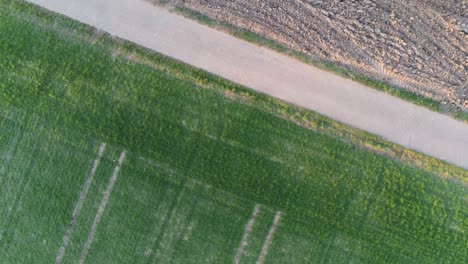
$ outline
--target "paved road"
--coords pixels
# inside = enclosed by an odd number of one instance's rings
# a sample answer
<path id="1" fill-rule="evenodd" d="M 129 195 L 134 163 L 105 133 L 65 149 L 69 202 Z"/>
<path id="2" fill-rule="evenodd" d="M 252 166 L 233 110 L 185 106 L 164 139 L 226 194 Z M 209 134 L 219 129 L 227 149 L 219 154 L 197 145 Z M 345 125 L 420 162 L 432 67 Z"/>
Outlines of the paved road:
<path id="1" fill-rule="evenodd" d="M 256 90 L 318 112 L 334 119 L 381 136 L 388 140 L 468 169 L 468 125 L 443 115 L 428 110 L 324 71 L 315 68 L 270 50 L 253 45 L 228 35 L 166 11 L 142 0 L 28 0 L 42 6 L 141 45 L 252 88 Z"/>

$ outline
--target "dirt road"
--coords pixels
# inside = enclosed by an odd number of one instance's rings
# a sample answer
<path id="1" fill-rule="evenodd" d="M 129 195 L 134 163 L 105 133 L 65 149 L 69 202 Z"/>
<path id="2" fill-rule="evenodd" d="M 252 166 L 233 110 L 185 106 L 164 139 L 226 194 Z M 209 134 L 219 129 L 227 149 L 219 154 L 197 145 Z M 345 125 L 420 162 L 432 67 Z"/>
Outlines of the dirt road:
<path id="1" fill-rule="evenodd" d="M 29 0 L 29 1 L 101 29 L 110 33 L 180 60 L 256 90 L 318 112 L 337 120 L 381 136 L 388 140 L 468 169 L 468 125 L 454 119 L 412 104 L 324 71 L 315 68 L 270 50 L 253 45 L 171 13 L 142 0 Z"/>
<path id="2" fill-rule="evenodd" d="M 327 61 L 340 65 L 353 71 L 444 103 L 468 111 L 468 48 L 468 1 L 452 0 L 365 0 L 358 1 L 318 0 L 277 0 L 263 1 L 241 0 L 165 0 L 168 6 L 184 7 L 208 16 L 213 19 L 263 36 L 291 49 L 307 54 L 313 58 Z M 150 0 L 155 3 L 162 0 Z"/>

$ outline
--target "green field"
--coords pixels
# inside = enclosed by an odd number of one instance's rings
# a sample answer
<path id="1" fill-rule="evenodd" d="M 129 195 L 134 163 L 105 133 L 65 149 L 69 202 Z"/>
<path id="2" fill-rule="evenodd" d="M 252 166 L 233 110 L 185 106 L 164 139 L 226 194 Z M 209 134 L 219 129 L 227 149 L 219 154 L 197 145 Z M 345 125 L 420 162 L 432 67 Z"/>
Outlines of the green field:
<path id="1" fill-rule="evenodd" d="M 133 54 L 146 54 L 133 45 L 98 34 L 94 29 L 18 1 L 0 0 L 0 263 L 50 263 L 55 260 L 68 229 L 73 226 L 62 260 L 63 263 L 173 263 L 233 263 L 237 256 L 241 263 L 255 263 L 266 248 L 264 263 L 468 263 L 468 217 L 466 180 L 468 176 L 466 171 L 440 165 L 442 171 L 457 172 L 442 178 L 415 165 L 372 152 L 331 135 L 305 128 L 293 119 L 265 108 L 247 103 L 245 98 L 260 96 L 242 89 L 239 97 L 215 87 L 236 86 L 157 54 L 147 54 L 149 63 L 138 63 Z M 85 197 L 81 195 L 102 143 L 106 145 Z M 239 249 L 249 223 L 253 223 L 244 248 Z M 71 218 L 81 197 L 83 204 L 75 222 Z M 118 174 L 113 174 L 123 150 L 126 154 Z M 272 223 L 279 211 L 281 215 L 276 226 Z M 272 105 L 279 104 L 272 99 L 264 99 Z M 327 119 L 316 119 L 320 126 Z M 271 244 L 265 243 L 267 237 L 272 238 Z M 258 213 L 251 218 L 257 205 Z"/>

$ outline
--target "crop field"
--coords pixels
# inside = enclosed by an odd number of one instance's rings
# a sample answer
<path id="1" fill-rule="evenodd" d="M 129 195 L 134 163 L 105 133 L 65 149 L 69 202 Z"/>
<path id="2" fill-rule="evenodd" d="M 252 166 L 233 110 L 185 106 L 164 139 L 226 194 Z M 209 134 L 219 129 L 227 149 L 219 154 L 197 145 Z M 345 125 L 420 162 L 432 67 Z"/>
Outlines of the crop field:
<path id="1" fill-rule="evenodd" d="M 365 150 L 332 136 L 305 128 L 287 119 L 244 102 L 241 98 L 206 86 L 216 86 L 217 82 L 199 70 L 185 71 L 183 64 L 156 54 L 151 55 L 152 68 L 126 55 L 136 52 L 134 45 L 121 42 L 86 26 L 20 1 L 0 0 L 0 263 L 201 263 L 468 263 L 468 216 L 466 183 L 466 170 L 446 179 L 412 165 Z"/>

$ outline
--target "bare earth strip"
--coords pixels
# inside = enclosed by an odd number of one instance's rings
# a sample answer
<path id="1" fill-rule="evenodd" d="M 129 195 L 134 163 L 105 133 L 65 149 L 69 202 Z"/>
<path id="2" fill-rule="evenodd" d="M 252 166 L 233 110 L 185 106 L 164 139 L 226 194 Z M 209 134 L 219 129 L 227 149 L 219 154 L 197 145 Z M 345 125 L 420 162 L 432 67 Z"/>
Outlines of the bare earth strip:
<path id="1" fill-rule="evenodd" d="M 66 249 L 69 243 L 72 233 L 85 200 L 90 187 L 92 182 L 101 158 L 104 152 L 106 144 L 103 143 L 99 146 L 97 155 L 93 162 L 91 170 L 85 182 L 82 190 L 80 194 L 79 199 L 74 209 L 70 223 L 65 235 L 64 235 L 62 244 L 58 251 L 55 261 L 55 263 L 61 263 L 63 257 Z"/>
<path id="2" fill-rule="evenodd" d="M 98 225 L 103 214 L 106 206 L 110 197 L 111 192 L 116 181 L 118 176 L 119 171 L 126 154 L 124 150 L 120 156 L 117 164 L 109 181 L 106 191 L 105 191 L 99 207 L 92 226 L 80 257 L 79 262 L 81 264 L 83 263 L 86 257 L 95 235 Z"/>
<path id="3" fill-rule="evenodd" d="M 144 0 L 28 0 L 51 10 L 65 15 L 115 35 L 213 73 L 261 92 L 315 111 L 352 126 L 373 133 L 393 142 L 468 169 L 468 125 L 452 118 L 415 105 L 384 93 L 303 63 L 289 57 L 238 39 L 167 11 Z"/>
<path id="4" fill-rule="evenodd" d="M 256 264 L 262 264 L 264 261 L 264 259 L 268 252 L 268 249 L 273 239 L 273 236 L 276 230 L 281 216 L 281 212 L 277 212 L 274 218 L 273 224 L 272 225 L 266 238 L 260 254 Z"/>
<path id="5" fill-rule="evenodd" d="M 256 219 L 260 210 L 260 206 L 258 203 L 255 207 L 251 217 L 247 225 L 246 225 L 243 237 L 237 252 L 234 259 L 234 264 L 238 264 L 242 255 L 244 249 L 248 242 L 248 240 L 249 236 L 252 231 L 253 226 Z"/>

